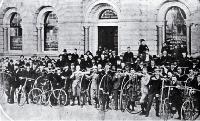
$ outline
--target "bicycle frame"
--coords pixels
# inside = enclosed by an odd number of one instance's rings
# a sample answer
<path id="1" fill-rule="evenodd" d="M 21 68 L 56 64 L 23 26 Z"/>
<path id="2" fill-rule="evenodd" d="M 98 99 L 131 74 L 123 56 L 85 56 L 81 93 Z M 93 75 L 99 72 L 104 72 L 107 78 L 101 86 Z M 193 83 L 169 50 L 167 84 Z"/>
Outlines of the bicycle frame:
<path id="1" fill-rule="evenodd" d="M 186 119 L 182 119 L 186 117 L 182 116 L 183 114 L 183 110 L 184 104 L 188 103 L 192 105 L 191 106 L 190 108 L 192 109 L 189 109 L 189 113 L 190 115 L 189 119 L 192 120 L 196 120 L 197 117 L 198 119 L 199 114 L 200 116 L 199 112 L 196 113 L 198 113 L 196 117 L 194 117 L 195 113 L 196 112 L 194 108 L 195 108 L 194 102 L 194 98 L 192 97 L 192 93 L 193 91 L 197 91 L 200 92 L 200 90 L 192 88 L 193 87 L 187 87 L 188 92 L 189 96 L 190 97 L 186 99 L 182 106 L 181 111 L 181 119 L 184 120 L 188 120 Z"/>

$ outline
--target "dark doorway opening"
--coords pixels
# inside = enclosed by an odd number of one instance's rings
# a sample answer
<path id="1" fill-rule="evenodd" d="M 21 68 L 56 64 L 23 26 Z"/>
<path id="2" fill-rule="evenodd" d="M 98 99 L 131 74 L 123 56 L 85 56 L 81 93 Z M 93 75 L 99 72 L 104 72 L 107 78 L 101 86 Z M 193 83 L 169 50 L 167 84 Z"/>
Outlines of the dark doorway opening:
<path id="1" fill-rule="evenodd" d="M 118 55 L 118 26 L 99 26 L 98 29 L 98 46 L 101 46 L 103 48 L 107 48 L 109 50 L 115 50 Z"/>

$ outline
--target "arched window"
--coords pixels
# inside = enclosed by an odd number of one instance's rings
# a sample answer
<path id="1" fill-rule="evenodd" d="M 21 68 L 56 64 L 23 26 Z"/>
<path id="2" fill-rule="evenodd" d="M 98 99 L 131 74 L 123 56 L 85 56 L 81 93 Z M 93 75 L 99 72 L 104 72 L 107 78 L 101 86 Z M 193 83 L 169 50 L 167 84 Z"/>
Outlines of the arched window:
<path id="1" fill-rule="evenodd" d="M 170 46 L 170 51 L 175 54 L 176 57 L 177 55 L 177 53 L 187 52 L 187 43 L 186 45 L 187 37 L 187 29 L 185 19 L 186 19 L 186 15 L 184 11 L 180 8 L 175 6 L 172 6 L 168 11 L 166 15 L 166 30 L 165 34 L 166 38 L 166 44 Z"/>
<path id="2" fill-rule="evenodd" d="M 45 17 L 44 22 L 44 51 L 58 51 L 58 19 L 55 13 L 53 12 L 48 12 Z"/>
<path id="3" fill-rule="evenodd" d="M 12 17 L 11 15 L 10 24 L 10 50 L 22 50 L 22 29 L 21 24 L 22 20 L 19 14 L 17 13 L 13 13 Z"/>
<path id="4" fill-rule="evenodd" d="M 106 10 L 102 11 L 99 17 L 99 19 L 118 19 L 117 14 L 116 12 L 110 9 L 104 9 Z"/>

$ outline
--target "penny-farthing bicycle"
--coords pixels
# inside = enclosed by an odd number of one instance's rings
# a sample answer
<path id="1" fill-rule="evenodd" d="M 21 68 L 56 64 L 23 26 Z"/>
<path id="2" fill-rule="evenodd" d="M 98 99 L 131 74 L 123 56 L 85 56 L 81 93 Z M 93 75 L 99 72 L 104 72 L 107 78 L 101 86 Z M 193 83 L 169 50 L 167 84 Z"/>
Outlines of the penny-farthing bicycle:
<path id="1" fill-rule="evenodd" d="M 141 97 L 140 92 L 140 83 L 137 78 L 137 75 L 133 74 L 129 74 L 128 76 L 128 80 L 126 82 L 127 77 L 124 78 L 124 82 L 122 84 L 122 89 L 120 94 L 120 98 L 121 110 L 123 111 L 125 110 L 132 114 L 136 114 L 142 111 L 141 110 L 139 103 L 140 97 Z"/>
<path id="2" fill-rule="evenodd" d="M 67 95 L 65 91 L 61 88 L 62 89 L 53 89 L 53 87 L 51 81 L 47 78 L 43 76 L 41 76 L 36 79 L 35 89 L 34 87 L 29 93 L 29 98 L 30 102 L 32 102 L 34 104 L 41 104 L 46 106 L 46 105 L 50 104 L 51 107 L 60 107 L 65 105 L 67 101 Z"/>

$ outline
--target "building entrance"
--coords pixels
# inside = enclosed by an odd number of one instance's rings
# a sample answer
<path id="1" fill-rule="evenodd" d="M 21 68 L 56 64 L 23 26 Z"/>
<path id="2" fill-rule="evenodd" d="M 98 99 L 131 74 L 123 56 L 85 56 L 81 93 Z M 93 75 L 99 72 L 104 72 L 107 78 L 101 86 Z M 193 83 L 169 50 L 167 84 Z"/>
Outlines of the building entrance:
<path id="1" fill-rule="evenodd" d="M 106 48 L 110 50 L 115 50 L 117 54 L 118 52 L 118 26 L 98 26 L 98 46 L 100 46 L 104 48 Z"/>

